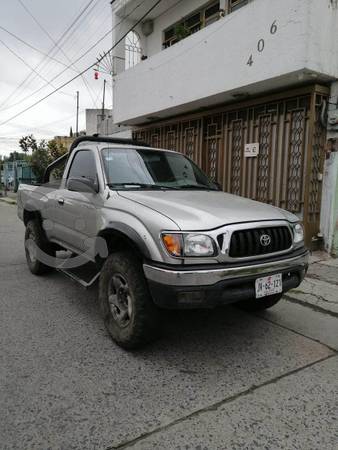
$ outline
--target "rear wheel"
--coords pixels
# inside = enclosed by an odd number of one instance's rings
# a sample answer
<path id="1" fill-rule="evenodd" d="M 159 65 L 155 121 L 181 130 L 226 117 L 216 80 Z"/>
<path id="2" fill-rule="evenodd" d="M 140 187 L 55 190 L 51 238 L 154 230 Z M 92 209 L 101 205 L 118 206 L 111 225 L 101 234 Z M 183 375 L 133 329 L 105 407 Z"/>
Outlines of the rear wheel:
<path id="1" fill-rule="evenodd" d="M 99 287 L 99 297 L 100 305 L 106 328 L 113 339 L 117 344 L 126 349 L 134 349 L 154 339 L 157 335 L 159 324 L 159 313 L 151 298 L 143 272 L 141 263 L 135 256 L 128 252 L 120 252 L 109 255 L 101 271 Z"/>
<path id="2" fill-rule="evenodd" d="M 281 299 L 283 295 L 284 294 L 278 294 L 260 299 L 258 299 L 242 300 L 234 305 L 240 309 L 251 312 L 260 311 L 270 308 L 278 303 Z"/>
<path id="3" fill-rule="evenodd" d="M 41 275 L 48 272 L 52 270 L 52 267 L 49 266 L 40 261 L 38 253 L 40 251 L 44 253 L 49 256 L 55 256 L 55 251 L 50 243 L 47 239 L 43 230 L 40 224 L 37 220 L 31 220 L 26 224 L 25 241 L 25 249 L 27 264 L 31 272 L 36 275 Z"/>

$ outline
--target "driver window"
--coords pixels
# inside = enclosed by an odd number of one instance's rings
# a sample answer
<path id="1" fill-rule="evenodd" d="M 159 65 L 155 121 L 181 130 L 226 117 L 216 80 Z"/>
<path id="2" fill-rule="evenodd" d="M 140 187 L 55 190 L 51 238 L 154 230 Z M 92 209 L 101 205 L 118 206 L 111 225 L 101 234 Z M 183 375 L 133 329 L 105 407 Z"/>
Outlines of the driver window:
<path id="1" fill-rule="evenodd" d="M 88 150 L 81 150 L 76 153 L 72 162 L 71 167 L 68 174 L 68 178 L 85 178 L 90 179 L 95 182 L 97 181 L 97 177 L 96 164 L 94 156 L 92 152 Z"/>

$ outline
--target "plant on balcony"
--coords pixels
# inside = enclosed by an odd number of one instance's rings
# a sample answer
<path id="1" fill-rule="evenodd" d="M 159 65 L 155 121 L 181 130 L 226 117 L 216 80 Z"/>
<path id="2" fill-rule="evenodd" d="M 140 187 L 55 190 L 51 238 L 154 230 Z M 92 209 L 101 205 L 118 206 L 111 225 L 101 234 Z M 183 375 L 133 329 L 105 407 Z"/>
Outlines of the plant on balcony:
<path id="1" fill-rule="evenodd" d="M 191 35 L 191 30 L 184 24 L 179 24 L 175 26 L 175 34 L 177 41 L 184 39 L 190 35 Z"/>

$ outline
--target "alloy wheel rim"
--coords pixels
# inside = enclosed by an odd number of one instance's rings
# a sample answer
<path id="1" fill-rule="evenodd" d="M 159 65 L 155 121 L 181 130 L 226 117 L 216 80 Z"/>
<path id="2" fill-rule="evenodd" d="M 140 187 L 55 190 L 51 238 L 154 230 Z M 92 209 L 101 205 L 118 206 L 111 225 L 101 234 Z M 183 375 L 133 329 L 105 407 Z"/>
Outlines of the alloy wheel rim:
<path id="1" fill-rule="evenodd" d="M 129 325 L 132 317 L 132 302 L 130 290 L 129 285 L 125 277 L 121 274 L 114 274 L 111 278 L 109 284 L 108 293 L 108 297 L 110 309 L 112 316 L 119 326 L 123 328 Z"/>
<path id="2" fill-rule="evenodd" d="M 33 232 L 30 232 L 26 243 L 26 247 L 30 261 L 34 264 L 37 260 L 37 252 L 36 247 L 35 236 Z"/>

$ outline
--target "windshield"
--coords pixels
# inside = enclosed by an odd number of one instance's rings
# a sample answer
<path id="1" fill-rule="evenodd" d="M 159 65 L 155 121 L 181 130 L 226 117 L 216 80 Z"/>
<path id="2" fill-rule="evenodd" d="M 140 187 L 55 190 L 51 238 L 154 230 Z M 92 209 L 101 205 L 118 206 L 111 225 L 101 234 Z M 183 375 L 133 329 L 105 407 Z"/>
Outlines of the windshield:
<path id="1" fill-rule="evenodd" d="M 133 149 L 129 148 L 121 149 L 117 148 L 111 149 L 102 149 L 103 160 L 108 184 L 111 188 L 120 189 L 185 189 L 208 190 L 219 190 L 217 186 L 190 160 L 186 157 L 177 153 L 147 149 Z"/>

